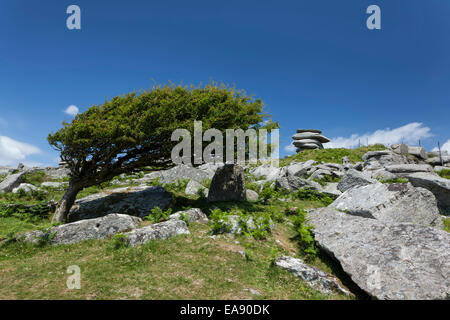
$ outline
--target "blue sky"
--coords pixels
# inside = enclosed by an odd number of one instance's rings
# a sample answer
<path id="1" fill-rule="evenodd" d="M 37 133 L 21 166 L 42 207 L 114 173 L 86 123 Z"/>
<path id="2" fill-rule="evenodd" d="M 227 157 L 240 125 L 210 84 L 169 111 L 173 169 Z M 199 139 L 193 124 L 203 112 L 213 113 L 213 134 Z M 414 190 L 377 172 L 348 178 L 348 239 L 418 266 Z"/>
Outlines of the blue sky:
<path id="1" fill-rule="evenodd" d="M 421 143 L 430 151 L 439 141 L 450 149 L 450 18 L 450 2 L 446 0 L 375 0 L 222 1 L 105 1 L 101 0 L 41 1 L 2 0 L 0 6 L 0 165 L 19 163 L 56 165 L 58 154 L 49 147 L 45 136 L 61 127 L 61 122 L 73 119 L 63 111 L 70 105 L 76 105 L 81 112 L 114 96 L 151 87 L 155 83 L 206 83 L 212 80 L 232 84 L 262 99 L 275 120 L 280 123 L 281 156 L 288 154 L 290 138 L 297 128 L 319 128 L 334 141 L 329 146 L 354 146 L 355 141 L 395 143 L 402 139 L 411 144 Z M 81 9 L 81 30 L 68 30 L 66 26 L 66 7 L 76 3 Z M 381 9 L 381 30 L 368 30 L 366 26 L 366 7 L 376 3 Z"/>

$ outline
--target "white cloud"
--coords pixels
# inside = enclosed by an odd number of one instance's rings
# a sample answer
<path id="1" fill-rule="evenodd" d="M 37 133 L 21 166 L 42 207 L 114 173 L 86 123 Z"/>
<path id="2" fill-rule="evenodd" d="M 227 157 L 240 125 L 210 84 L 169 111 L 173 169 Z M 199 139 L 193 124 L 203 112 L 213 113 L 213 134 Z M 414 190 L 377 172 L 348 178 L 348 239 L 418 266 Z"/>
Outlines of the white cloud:
<path id="1" fill-rule="evenodd" d="M 450 139 L 442 145 L 441 146 L 441 151 L 447 151 L 450 155 Z M 436 147 L 431 150 L 433 151 L 439 151 L 438 147 Z"/>
<path id="2" fill-rule="evenodd" d="M 296 152 L 296 148 L 293 144 L 293 143 L 290 144 L 284 147 L 285 152 L 290 153 L 294 153 Z"/>
<path id="3" fill-rule="evenodd" d="M 414 122 L 394 129 L 387 128 L 378 130 L 374 132 L 360 135 L 361 134 L 352 134 L 349 138 L 342 137 L 332 138 L 330 143 L 325 144 L 325 148 L 337 148 L 341 147 L 346 148 L 350 148 L 357 147 L 360 141 L 361 145 L 372 144 L 380 143 L 386 145 L 401 143 L 401 142 L 412 145 L 417 145 L 419 140 L 422 140 L 433 136 L 430 128 L 422 125 L 422 123 Z"/>
<path id="4" fill-rule="evenodd" d="M 40 149 L 32 145 L 14 140 L 8 137 L 4 136 L 0 136 L 0 165 L 10 165 L 17 164 L 17 162 L 25 160 L 28 155 L 37 154 L 41 153 Z"/>
<path id="5" fill-rule="evenodd" d="M 69 115 L 71 116 L 75 116 L 79 113 L 79 109 L 78 107 L 74 105 L 69 105 L 71 106 L 68 106 L 66 110 L 64 112 Z"/>

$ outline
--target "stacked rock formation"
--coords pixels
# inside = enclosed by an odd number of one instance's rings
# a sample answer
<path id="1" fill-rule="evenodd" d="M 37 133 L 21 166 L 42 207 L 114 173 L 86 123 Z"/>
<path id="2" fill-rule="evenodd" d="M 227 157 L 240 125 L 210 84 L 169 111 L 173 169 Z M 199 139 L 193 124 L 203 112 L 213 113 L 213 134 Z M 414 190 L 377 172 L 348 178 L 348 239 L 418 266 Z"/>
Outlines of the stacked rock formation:
<path id="1" fill-rule="evenodd" d="M 323 143 L 331 142 L 328 138 L 322 135 L 322 131 L 314 129 L 298 129 L 296 134 L 292 136 L 294 141 L 293 143 L 296 148 L 296 152 L 300 152 L 306 149 L 323 149 Z"/>

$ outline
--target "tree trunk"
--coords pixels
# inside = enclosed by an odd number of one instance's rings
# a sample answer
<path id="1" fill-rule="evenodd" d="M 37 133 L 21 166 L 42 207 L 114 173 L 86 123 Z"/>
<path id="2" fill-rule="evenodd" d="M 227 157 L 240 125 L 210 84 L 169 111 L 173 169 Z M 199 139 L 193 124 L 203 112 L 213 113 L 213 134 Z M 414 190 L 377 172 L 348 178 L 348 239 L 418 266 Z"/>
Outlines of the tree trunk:
<path id="1" fill-rule="evenodd" d="M 82 188 L 76 187 L 70 182 L 69 181 L 69 186 L 66 192 L 63 197 L 58 203 L 54 214 L 52 219 L 52 223 L 58 222 L 63 223 L 65 222 L 72 206 L 74 203 L 77 195 L 81 189 Z"/>

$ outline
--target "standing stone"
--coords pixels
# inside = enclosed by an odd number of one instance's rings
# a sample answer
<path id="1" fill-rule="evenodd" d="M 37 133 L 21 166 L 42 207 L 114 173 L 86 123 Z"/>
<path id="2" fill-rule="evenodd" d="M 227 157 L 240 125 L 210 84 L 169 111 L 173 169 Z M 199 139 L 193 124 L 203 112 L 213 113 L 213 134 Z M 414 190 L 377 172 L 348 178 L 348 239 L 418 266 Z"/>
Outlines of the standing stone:
<path id="1" fill-rule="evenodd" d="M 208 195 L 208 201 L 246 201 L 246 192 L 244 170 L 240 165 L 234 164 L 226 164 L 222 167 L 217 169 L 216 173 L 212 179 Z"/>

